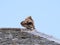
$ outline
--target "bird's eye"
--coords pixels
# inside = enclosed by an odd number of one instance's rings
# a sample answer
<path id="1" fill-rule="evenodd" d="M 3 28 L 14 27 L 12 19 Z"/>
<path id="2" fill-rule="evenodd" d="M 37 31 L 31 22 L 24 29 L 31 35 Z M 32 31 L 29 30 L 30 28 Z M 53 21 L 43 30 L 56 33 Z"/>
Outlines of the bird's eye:
<path id="1" fill-rule="evenodd" d="M 33 22 L 28 22 L 27 25 L 31 25 L 32 23 Z"/>

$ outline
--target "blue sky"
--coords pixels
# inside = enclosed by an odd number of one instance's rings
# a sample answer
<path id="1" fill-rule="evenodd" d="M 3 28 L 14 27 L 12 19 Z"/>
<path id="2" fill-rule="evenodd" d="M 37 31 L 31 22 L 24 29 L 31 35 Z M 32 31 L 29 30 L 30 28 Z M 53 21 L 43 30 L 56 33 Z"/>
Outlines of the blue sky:
<path id="1" fill-rule="evenodd" d="M 38 31 L 46 34 L 51 35 L 59 39 L 60 39 L 60 0 L 0 0 L 0 28 L 4 28 L 4 27 L 8 28 L 9 27 L 14 28 L 12 27 L 16 28 L 14 27 L 18 28 L 16 27 L 21 28 L 23 27 L 19 24 L 22 20 L 23 20 L 28 16 L 32 16 L 33 20 L 34 18 L 36 28 Z"/>

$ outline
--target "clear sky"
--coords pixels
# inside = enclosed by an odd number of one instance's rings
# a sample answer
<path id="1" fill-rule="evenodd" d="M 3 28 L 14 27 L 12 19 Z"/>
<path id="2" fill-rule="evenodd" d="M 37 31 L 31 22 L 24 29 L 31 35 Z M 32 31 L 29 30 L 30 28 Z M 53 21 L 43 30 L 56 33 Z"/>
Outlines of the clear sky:
<path id="1" fill-rule="evenodd" d="M 20 22 L 26 18 L 28 16 L 32 16 L 33 20 L 34 18 L 36 28 L 38 31 L 46 34 L 51 35 L 59 39 L 60 39 L 60 0 L 0 0 L 0 28 L 4 28 L 7 27 L 5 28 L 9 27 L 13 28 L 14 27 L 18 28 L 16 27 L 21 28 L 23 27 L 20 25 Z"/>

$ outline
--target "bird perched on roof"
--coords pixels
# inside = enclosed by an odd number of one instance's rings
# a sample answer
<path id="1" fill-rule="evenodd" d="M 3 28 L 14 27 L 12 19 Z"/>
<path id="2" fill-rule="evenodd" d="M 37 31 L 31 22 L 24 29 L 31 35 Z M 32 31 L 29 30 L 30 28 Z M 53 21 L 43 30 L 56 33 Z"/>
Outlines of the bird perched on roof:
<path id="1" fill-rule="evenodd" d="M 28 17 L 23 21 L 21 23 L 22 26 L 28 29 L 35 29 L 34 22 L 31 16 Z"/>

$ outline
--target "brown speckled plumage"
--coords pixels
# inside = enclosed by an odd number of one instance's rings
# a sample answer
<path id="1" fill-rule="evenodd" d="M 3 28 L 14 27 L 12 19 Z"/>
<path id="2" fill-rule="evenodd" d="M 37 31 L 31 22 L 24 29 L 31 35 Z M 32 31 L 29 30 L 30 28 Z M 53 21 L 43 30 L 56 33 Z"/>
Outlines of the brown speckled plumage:
<path id="1" fill-rule="evenodd" d="M 23 21 L 21 23 L 22 26 L 28 29 L 35 29 L 34 22 L 31 16 L 28 17 Z"/>

